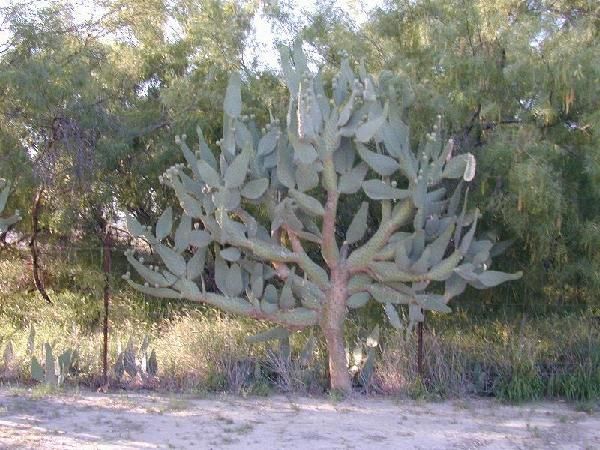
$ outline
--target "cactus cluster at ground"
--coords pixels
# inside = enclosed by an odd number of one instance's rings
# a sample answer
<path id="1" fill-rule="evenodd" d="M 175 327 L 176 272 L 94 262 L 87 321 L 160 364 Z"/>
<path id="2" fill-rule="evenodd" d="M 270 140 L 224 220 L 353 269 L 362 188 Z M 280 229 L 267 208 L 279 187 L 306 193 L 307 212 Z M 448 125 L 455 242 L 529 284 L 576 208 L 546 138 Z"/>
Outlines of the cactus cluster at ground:
<path id="1" fill-rule="evenodd" d="M 217 142 L 220 151 L 213 154 L 199 129 L 199 151 L 191 151 L 185 135 L 177 139 L 187 162 L 170 167 L 160 180 L 175 191 L 183 212 L 175 228 L 172 208 L 164 211 L 155 228 L 141 225 L 132 215 L 127 218 L 130 232 L 147 240 L 161 260 L 148 264 L 132 250 L 126 252 L 127 260 L 144 281 L 136 282 L 128 272 L 124 277 L 136 289 L 153 296 L 204 302 L 231 312 L 269 321 L 289 330 L 319 325 L 327 342 L 332 389 L 350 390 L 343 329 L 349 308 L 361 308 L 371 300 L 380 304 L 393 327 L 406 328 L 423 319 L 423 310 L 449 312 L 448 302 L 470 285 L 481 290 L 522 276 L 490 270 L 491 258 L 504 244 L 474 237 L 480 211 L 468 211 L 465 192 L 475 173 L 475 157 L 469 153 L 460 154 L 452 139 L 444 140 L 440 121 L 417 149 L 412 149 L 408 127 L 403 120 L 409 102 L 403 82 L 391 72 L 382 72 L 377 78 L 368 74 L 361 63 L 355 73 L 346 57 L 331 85 L 332 99 L 327 96 L 321 74 L 312 75 L 299 42 L 293 49 L 281 48 L 282 66 L 290 97 L 285 127 L 274 117 L 262 131 L 242 113 L 240 75 L 231 75 L 224 102 L 223 138 Z M 359 196 L 364 199 L 346 230 L 340 228 L 338 209 L 341 196 Z M 215 292 L 207 288 L 206 263 L 214 265 Z M 307 247 L 318 245 L 321 257 L 310 257 Z M 370 215 L 378 214 L 378 227 L 369 229 Z M 406 304 L 408 323 L 404 323 L 398 308 Z"/>
<path id="2" fill-rule="evenodd" d="M 40 383 L 44 383 L 54 387 L 62 386 L 69 375 L 76 372 L 78 354 L 76 350 L 68 349 L 56 357 L 53 352 L 53 346 L 47 342 L 43 346 L 44 362 L 43 366 L 33 354 L 35 347 L 35 329 L 32 324 L 30 331 L 28 342 L 28 350 L 31 356 L 31 363 L 30 367 L 32 379 Z"/>
<path id="3" fill-rule="evenodd" d="M 11 187 L 9 182 L 7 180 L 0 178 L 0 215 L 2 215 L 6 206 Z M 4 218 L 0 216 L 0 232 L 1 233 L 5 232 L 12 225 L 21 220 L 20 214 L 18 210 L 13 215 Z"/>
<path id="4" fill-rule="evenodd" d="M 130 338 L 125 350 L 119 352 L 114 367 L 114 375 L 117 380 L 121 380 L 126 373 L 130 379 L 135 379 L 137 375 L 144 377 L 156 377 L 158 372 L 158 364 L 155 349 L 149 353 L 149 341 L 147 335 L 143 340 L 139 348 L 139 359 L 135 347 L 133 338 Z"/>

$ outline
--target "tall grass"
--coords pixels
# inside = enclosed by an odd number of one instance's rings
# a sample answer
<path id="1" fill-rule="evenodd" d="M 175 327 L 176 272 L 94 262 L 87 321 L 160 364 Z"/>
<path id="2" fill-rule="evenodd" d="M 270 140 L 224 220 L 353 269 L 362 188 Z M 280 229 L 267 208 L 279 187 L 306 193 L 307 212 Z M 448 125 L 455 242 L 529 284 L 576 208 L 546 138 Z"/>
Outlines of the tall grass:
<path id="1" fill-rule="evenodd" d="M 389 333 L 386 338 L 376 372 L 378 385 L 383 392 L 410 395 L 424 392 L 441 398 L 468 395 L 494 396 L 506 401 L 515 402 L 543 398 L 565 398 L 571 400 L 591 400 L 600 398 L 600 333 L 596 319 L 581 312 L 568 316 L 553 316 L 527 321 L 516 319 L 507 323 L 495 321 L 484 322 L 469 328 L 453 323 L 451 319 L 432 323 L 424 337 L 424 379 L 421 380 L 416 370 L 416 339 L 413 335 L 406 339 L 399 333 Z"/>
<path id="2" fill-rule="evenodd" d="M 516 402 L 541 398 L 564 398 L 570 400 L 592 400 L 600 398 L 600 328 L 596 311 L 588 308 L 561 314 L 534 315 L 531 319 L 522 314 L 469 315 L 468 309 L 458 308 L 459 312 L 448 315 L 428 313 L 424 337 L 424 377 L 420 377 L 416 370 L 416 338 L 385 327 L 382 330 L 374 373 L 369 382 L 370 391 L 393 395 L 444 398 L 469 395 L 494 396 L 506 401 Z M 283 358 L 272 344 L 248 345 L 244 339 L 268 326 L 248 319 L 230 316 L 206 307 L 183 302 L 173 303 L 145 297 L 128 289 L 116 275 L 112 281 L 113 295 L 110 314 L 109 365 L 113 365 L 119 353 L 130 339 L 137 347 L 147 336 L 150 348 L 155 350 L 159 367 L 159 387 L 168 390 L 211 391 L 227 390 L 238 393 L 264 394 L 273 390 L 318 393 L 327 390 L 327 367 L 323 342 L 319 340 L 311 360 L 300 363 L 298 356 L 308 337 L 308 333 L 296 333 L 292 340 L 292 359 Z M 100 383 L 102 328 L 102 273 L 92 266 L 54 262 L 47 276 L 48 286 L 54 305 L 46 305 L 32 290 L 25 268 L 26 260 L 18 255 L 2 255 L 0 262 L 0 352 L 4 351 L 10 341 L 14 355 L 9 366 L 0 360 L 0 379 L 30 383 L 28 342 L 31 324 L 36 330 L 34 354 L 42 361 L 42 346 L 46 341 L 53 345 L 57 353 L 68 348 L 78 349 L 79 356 L 78 378 L 71 381 L 96 386 Z M 378 318 L 370 307 L 366 314 L 355 315 L 346 328 L 349 351 L 361 344 Z"/>

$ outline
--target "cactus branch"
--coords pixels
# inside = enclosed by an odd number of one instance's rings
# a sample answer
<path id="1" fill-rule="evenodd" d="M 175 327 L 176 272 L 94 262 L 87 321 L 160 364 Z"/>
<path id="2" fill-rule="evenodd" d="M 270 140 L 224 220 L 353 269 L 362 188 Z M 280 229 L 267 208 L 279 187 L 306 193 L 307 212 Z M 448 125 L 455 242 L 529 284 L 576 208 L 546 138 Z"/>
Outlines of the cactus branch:
<path id="1" fill-rule="evenodd" d="M 256 240 L 249 240 L 238 242 L 238 245 L 249 250 L 256 256 L 266 261 L 270 261 L 278 263 L 295 263 L 306 273 L 309 278 L 323 289 L 327 289 L 329 285 L 327 273 L 319 266 L 310 259 L 306 253 L 299 253 L 290 251 L 284 247 Z"/>
<path id="2" fill-rule="evenodd" d="M 284 227 L 292 245 L 292 247 L 298 259 L 297 263 L 307 275 L 312 280 L 323 290 L 327 290 L 330 286 L 327 273 L 317 264 L 311 259 L 305 251 L 297 234 L 287 226 Z"/>
<path id="3" fill-rule="evenodd" d="M 316 311 L 303 307 L 293 308 L 285 311 L 281 310 L 277 310 L 272 313 L 267 313 L 256 307 L 246 299 L 239 297 L 231 297 L 224 295 L 195 290 L 188 292 L 178 292 L 180 298 L 195 302 L 209 304 L 230 313 L 244 315 L 256 319 L 265 320 L 286 326 L 299 327 L 315 326 L 318 322 L 318 316 Z M 150 293 L 153 288 L 149 288 L 129 280 L 127 280 L 130 285 L 138 291 Z"/>
<path id="4" fill-rule="evenodd" d="M 352 273 L 362 271 L 375 258 L 377 254 L 389 240 L 390 236 L 399 228 L 409 222 L 414 212 L 414 208 L 412 202 L 407 199 L 402 202 L 395 210 L 389 221 L 381 223 L 375 234 L 370 238 L 368 242 L 351 254 L 348 260 L 348 265 Z"/>

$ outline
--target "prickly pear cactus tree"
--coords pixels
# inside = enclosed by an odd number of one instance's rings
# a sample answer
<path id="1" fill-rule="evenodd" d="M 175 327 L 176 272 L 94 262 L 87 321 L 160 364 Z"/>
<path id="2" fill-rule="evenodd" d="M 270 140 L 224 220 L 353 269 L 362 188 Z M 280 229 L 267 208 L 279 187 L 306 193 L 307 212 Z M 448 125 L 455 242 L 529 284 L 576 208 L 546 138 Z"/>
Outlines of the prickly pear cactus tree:
<path id="1" fill-rule="evenodd" d="M 393 327 L 405 327 L 397 308 L 407 304 L 409 324 L 423 320 L 423 310 L 449 312 L 448 301 L 465 290 L 467 283 L 481 290 L 521 276 L 488 270 L 495 247 L 492 241 L 474 238 L 479 211 L 467 211 L 463 191 L 475 173 L 475 158 L 470 154 L 456 154 L 452 141 L 442 142 L 440 129 L 427 136 L 417 152 L 410 148 L 408 126 L 402 121 L 393 74 L 383 73 L 377 78 L 367 74 L 361 64 L 356 76 L 346 58 L 332 84 L 332 99 L 327 95 L 320 76 L 311 74 L 299 44 L 292 50 L 282 49 L 282 66 L 290 96 L 285 128 L 275 119 L 261 132 L 242 113 L 239 74 L 231 75 L 224 103 L 223 137 L 217 144 L 221 149 L 216 159 L 198 129 L 199 149 L 195 154 L 187 145 L 185 135 L 177 139 L 187 162 L 168 169 L 160 181 L 174 189 L 184 212 L 175 229 L 171 208 L 163 213 L 154 229 L 140 225 L 133 217 L 129 217 L 129 229 L 149 241 L 161 262 L 149 265 L 129 251 L 126 258 L 144 281 L 139 283 L 124 275 L 132 286 L 149 295 L 207 303 L 231 312 L 269 321 L 289 330 L 319 325 L 327 342 L 331 389 L 351 390 L 343 332 L 349 308 L 359 308 L 372 300 L 380 303 Z M 338 222 L 338 204 L 342 196 L 358 196 L 365 198 L 345 231 Z M 205 264 L 214 265 L 215 290 L 208 289 Z M 368 230 L 369 214 L 375 211 L 380 216 L 376 230 Z M 322 255 L 312 259 L 305 249 L 316 244 Z M 440 293 L 430 293 L 432 285 L 439 283 Z"/>
<path id="2" fill-rule="evenodd" d="M 6 206 L 6 205 L 10 191 L 10 184 L 7 180 L 0 178 L 0 215 L 1 217 Z M 4 218 L 0 217 L 0 233 L 4 232 L 12 225 L 17 222 L 21 219 L 20 215 L 17 210 L 14 215 Z"/>

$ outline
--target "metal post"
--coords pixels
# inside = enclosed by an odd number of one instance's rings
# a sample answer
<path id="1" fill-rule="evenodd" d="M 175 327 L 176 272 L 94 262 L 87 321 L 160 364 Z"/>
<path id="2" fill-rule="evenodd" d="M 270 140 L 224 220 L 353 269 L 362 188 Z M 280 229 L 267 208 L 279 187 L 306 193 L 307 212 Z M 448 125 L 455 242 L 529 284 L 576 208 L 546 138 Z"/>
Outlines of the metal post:
<path id="1" fill-rule="evenodd" d="M 418 344 L 417 367 L 418 373 L 422 382 L 424 379 L 423 356 L 424 349 L 423 348 L 423 330 L 425 315 L 423 311 L 423 321 L 418 322 L 417 326 Z"/>
<path id="2" fill-rule="evenodd" d="M 110 285 L 111 259 L 112 241 L 111 230 L 109 226 L 106 226 L 104 231 L 103 242 L 103 268 L 105 280 L 104 289 L 104 310 L 103 333 L 103 344 L 102 357 L 103 373 L 104 389 L 108 388 L 109 381 L 108 378 L 108 338 L 109 316 L 110 294 Z"/>

